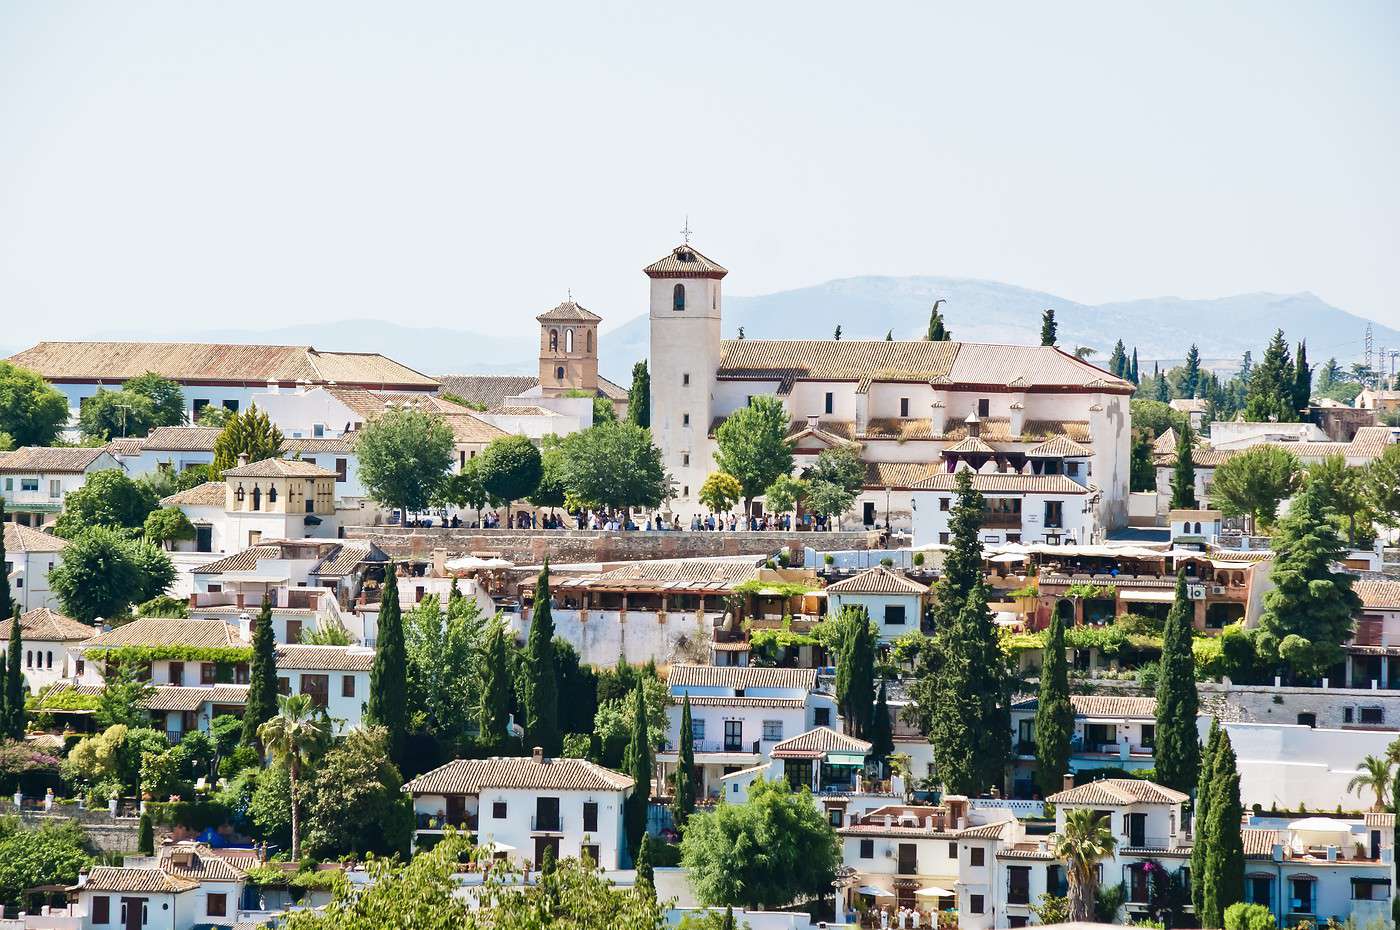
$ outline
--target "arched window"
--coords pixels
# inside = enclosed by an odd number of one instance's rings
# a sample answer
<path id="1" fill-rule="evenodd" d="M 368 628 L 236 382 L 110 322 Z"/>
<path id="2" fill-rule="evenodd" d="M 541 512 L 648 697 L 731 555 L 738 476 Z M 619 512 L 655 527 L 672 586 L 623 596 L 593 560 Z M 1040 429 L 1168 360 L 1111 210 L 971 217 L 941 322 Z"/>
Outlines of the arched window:
<path id="1" fill-rule="evenodd" d="M 685 308 L 685 288 L 683 284 L 678 283 L 674 286 L 673 293 L 673 310 L 682 312 Z"/>
<path id="2" fill-rule="evenodd" d="M 245 497 L 245 493 L 244 489 L 240 483 L 235 492 L 235 498 L 240 503 L 244 501 Z"/>
<path id="3" fill-rule="evenodd" d="M 586 351 L 591 354 L 593 350 L 593 337 L 592 330 L 586 330 Z"/>
<path id="4" fill-rule="evenodd" d="M 574 350 L 574 333 L 572 328 L 570 328 L 565 330 L 565 351 L 571 354 Z"/>
<path id="5" fill-rule="evenodd" d="M 252 501 L 251 510 L 258 511 L 261 509 L 261 505 L 262 493 L 259 486 L 255 485 L 252 494 Z"/>
<path id="6" fill-rule="evenodd" d="M 46 653 L 46 668 L 52 669 L 53 665 L 53 654 L 51 650 Z"/>
<path id="7" fill-rule="evenodd" d="M 1202 525 L 1200 522 L 1196 522 L 1194 532 L 1196 535 L 1200 535 L 1202 531 Z"/>
<path id="8" fill-rule="evenodd" d="M 564 366 L 557 366 L 555 372 L 557 380 L 561 381 L 564 379 L 565 371 Z"/>
<path id="9" fill-rule="evenodd" d="M 275 503 L 277 499 L 277 490 L 275 485 L 270 487 L 267 496 L 269 504 Z"/>
<path id="10" fill-rule="evenodd" d="M 33 667 L 33 654 L 32 650 L 26 650 L 25 658 L 26 662 L 25 661 L 26 667 Z"/>
<path id="11" fill-rule="evenodd" d="M 551 329 L 549 332 L 549 347 L 550 351 L 558 351 L 558 330 Z"/>

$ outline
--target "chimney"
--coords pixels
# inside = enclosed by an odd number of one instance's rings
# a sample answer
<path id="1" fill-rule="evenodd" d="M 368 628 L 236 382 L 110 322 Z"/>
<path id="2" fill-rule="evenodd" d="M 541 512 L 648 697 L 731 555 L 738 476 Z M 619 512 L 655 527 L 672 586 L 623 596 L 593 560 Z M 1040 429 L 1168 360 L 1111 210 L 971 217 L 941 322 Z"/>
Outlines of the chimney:
<path id="1" fill-rule="evenodd" d="M 240 452 L 238 456 L 238 466 L 244 466 L 248 464 L 248 454 L 245 452 Z"/>
<path id="2" fill-rule="evenodd" d="M 1328 862 L 1335 862 L 1338 860 L 1339 850 L 1336 845 L 1328 845 L 1326 855 Z"/>
<path id="3" fill-rule="evenodd" d="M 1066 773 L 1063 778 L 1062 785 L 1062 789 L 1067 791 L 1073 789 L 1075 786 L 1074 781 L 1074 777 L 1072 773 Z"/>
<path id="4" fill-rule="evenodd" d="M 967 429 L 967 436 L 973 438 L 980 437 L 980 419 L 974 410 L 965 420 L 965 424 Z"/>
<path id="5" fill-rule="evenodd" d="M 807 418 L 807 428 L 812 429 L 818 428 L 819 420 L 819 415 L 809 415 Z"/>
<path id="6" fill-rule="evenodd" d="M 532 760 L 537 763 L 542 763 L 544 759 L 542 748 L 543 747 L 535 746 L 532 751 Z"/>

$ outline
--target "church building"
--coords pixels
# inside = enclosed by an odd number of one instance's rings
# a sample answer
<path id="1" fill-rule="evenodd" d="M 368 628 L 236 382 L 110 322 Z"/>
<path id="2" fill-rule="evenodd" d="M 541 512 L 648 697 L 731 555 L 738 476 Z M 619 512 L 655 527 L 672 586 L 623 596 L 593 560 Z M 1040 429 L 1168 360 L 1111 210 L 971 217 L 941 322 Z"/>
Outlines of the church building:
<path id="1" fill-rule="evenodd" d="M 1035 514 L 1073 510 L 1077 531 L 1063 534 L 1062 542 L 1094 542 L 1108 529 L 1127 524 L 1130 461 L 1130 383 L 1055 347 L 916 341 L 722 339 L 722 282 L 728 271 L 686 242 L 644 269 L 650 283 L 650 360 L 652 431 L 677 492 L 669 507 L 683 518 L 705 510 L 696 498 L 705 479 L 714 469 L 715 431 L 723 419 L 761 394 L 778 397 L 788 413 L 798 473 L 825 449 L 841 444 L 856 447 L 866 465 L 866 487 L 840 525 L 910 529 L 917 491 L 941 485 L 938 476 L 963 468 L 998 476 L 987 506 L 999 512 L 1020 512 L 1021 499 L 1032 493 Z M 1023 527 L 1003 518 L 1005 542 L 1020 542 Z M 1066 490 L 1062 504 L 1046 508 L 1046 487 Z M 1044 475 L 1068 479 L 1046 483 Z"/>

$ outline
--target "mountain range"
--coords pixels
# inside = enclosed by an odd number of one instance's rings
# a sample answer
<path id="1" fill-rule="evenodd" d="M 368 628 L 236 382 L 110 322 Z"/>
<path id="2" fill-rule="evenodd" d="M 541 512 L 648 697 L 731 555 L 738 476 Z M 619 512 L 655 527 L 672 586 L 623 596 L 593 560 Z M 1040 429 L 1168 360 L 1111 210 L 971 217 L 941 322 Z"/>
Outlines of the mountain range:
<path id="1" fill-rule="evenodd" d="M 1042 310 L 1055 308 L 1060 346 L 1071 349 L 1082 345 L 1097 350 L 1091 359 L 1103 364 L 1118 338 L 1144 362 L 1176 363 L 1194 342 L 1211 368 L 1229 369 L 1248 349 L 1257 359 L 1274 331 L 1281 328 L 1290 342 L 1304 337 L 1314 364 L 1335 356 L 1345 367 L 1360 358 L 1367 320 L 1329 304 L 1311 293 L 1281 294 L 1259 292 L 1212 299 L 1161 297 L 1091 305 L 1045 292 L 992 281 L 938 276 L 861 276 L 762 295 L 724 297 L 723 335 L 735 339 L 741 327 L 747 338 L 826 339 L 841 325 L 844 339 L 917 339 L 925 333 L 932 301 L 942 298 L 945 323 L 958 340 L 998 343 L 1037 343 Z M 381 352 L 427 374 L 535 372 L 536 331 L 533 319 L 509 336 L 494 336 L 443 327 L 414 327 L 385 321 L 358 319 L 257 330 L 225 329 L 180 332 L 130 329 L 91 334 L 93 339 L 152 339 L 241 343 L 302 344 L 345 351 Z M 600 334 L 600 373 L 621 384 L 629 383 L 632 364 L 648 355 L 649 321 L 644 313 Z M 1400 331 L 1372 323 L 1375 345 L 1400 349 Z M 5 356 L 24 347 L 12 346 Z"/>

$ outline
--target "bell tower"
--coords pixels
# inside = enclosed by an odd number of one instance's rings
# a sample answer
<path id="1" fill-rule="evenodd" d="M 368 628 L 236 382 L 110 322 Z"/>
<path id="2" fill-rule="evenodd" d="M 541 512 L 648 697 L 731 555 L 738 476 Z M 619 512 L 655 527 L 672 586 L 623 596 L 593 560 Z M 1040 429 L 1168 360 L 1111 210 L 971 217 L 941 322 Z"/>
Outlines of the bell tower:
<path id="1" fill-rule="evenodd" d="M 544 396 L 560 396 L 570 391 L 596 392 L 598 388 L 598 326 L 602 318 L 579 305 L 571 298 L 537 317 L 541 327 L 539 362 L 539 381 Z"/>

